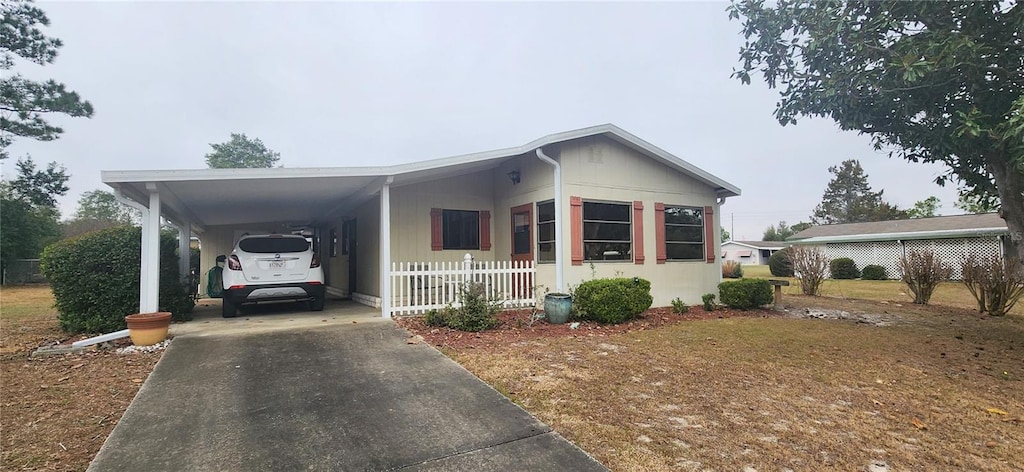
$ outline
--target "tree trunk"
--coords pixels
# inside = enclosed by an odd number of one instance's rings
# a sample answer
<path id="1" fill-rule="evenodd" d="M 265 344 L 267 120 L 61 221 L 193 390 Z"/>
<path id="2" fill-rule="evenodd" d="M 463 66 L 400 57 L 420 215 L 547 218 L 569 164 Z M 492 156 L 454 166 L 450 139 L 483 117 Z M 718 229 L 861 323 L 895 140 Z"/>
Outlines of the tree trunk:
<path id="1" fill-rule="evenodd" d="M 1010 242 L 1007 256 L 1016 259 L 1018 269 L 1024 270 L 1024 175 L 1010 156 L 1004 153 L 1000 153 L 986 158 L 986 164 L 994 179 L 1001 205 L 999 216 L 1005 220 L 1009 230 Z"/>

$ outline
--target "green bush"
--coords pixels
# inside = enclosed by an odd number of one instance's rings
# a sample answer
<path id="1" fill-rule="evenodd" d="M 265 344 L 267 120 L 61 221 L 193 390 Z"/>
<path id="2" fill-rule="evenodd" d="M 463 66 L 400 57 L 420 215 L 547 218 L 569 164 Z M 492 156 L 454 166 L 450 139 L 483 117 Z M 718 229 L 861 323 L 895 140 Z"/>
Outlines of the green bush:
<path id="1" fill-rule="evenodd" d="M 846 280 L 851 279 L 855 279 L 860 277 L 860 272 L 855 263 L 851 258 L 842 257 L 834 259 L 830 262 L 829 267 L 832 279 L 842 279 Z"/>
<path id="2" fill-rule="evenodd" d="M 771 274 L 777 277 L 794 277 L 794 272 L 789 254 L 789 249 L 785 248 L 774 253 L 771 256 L 768 263 Z"/>
<path id="3" fill-rule="evenodd" d="M 649 281 L 639 278 L 609 278 L 585 281 L 575 288 L 573 302 L 578 308 L 580 317 L 602 323 L 620 323 L 634 318 L 649 308 L 654 301 L 650 293 L 651 285 Z"/>
<path id="4" fill-rule="evenodd" d="M 689 310 L 689 306 L 679 298 L 674 298 L 671 302 L 673 308 L 673 312 L 677 314 L 686 314 Z"/>
<path id="5" fill-rule="evenodd" d="M 448 325 L 448 324 L 443 312 L 436 309 L 431 309 L 425 313 L 423 318 L 424 322 L 427 326 L 438 327 L 444 327 Z"/>
<path id="6" fill-rule="evenodd" d="M 136 227 L 115 227 L 85 234 L 79 237 L 60 241 L 46 248 L 41 257 L 41 269 L 49 281 L 54 295 L 61 329 L 69 333 L 102 333 L 125 329 L 124 316 L 138 312 L 140 272 L 141 230 Z M 194 304 L 179 276 L 175 239 L 160 238 L 160 285 L 159 310 L 171 312 L 174 320 L 180 321 L 189 319 Z"/>
<path id="7" fill-rule="evenodd" d="M 703 309 L 706 311 L 714 311 L 715 307 L 715 303 L 716 295 L 711 293 L 707 293 L 702 295 Z"/>
<path id="8" fill-rule="evenodd" d="M 725 261 L 722 265 L 722 274 L 723 278 L 743 278 L 743 272 L 741 263 L 734 261 Z"/>
<path id="9" fill-rule="evenodd" d="M 444 310 L 441 317 L 446 325 L 451 328 L 462 331 L 475 332 L 486 330 L 496 327 L 499 323 L 497 315 L 501 310 L 501 300 L 492 300 L 485 296 L 483 284 L 473 283 L 459 289 L 460 304 L 458 307 L 450 306 Z"/>
<path id="10" fill-rule="evenodd" d="M 864 280 L 888 280 L 887 270 L 884 266 L 876 265 L 867 265 L 862 269 L 861 278 Z"/>
<path id="11" fill-rule="evenodd" d="M 767 280 L 761 279 L 743 279 L 743 280 L 723 282 L 719 284 L 719 290 L 721 302 L 730 307 L 744 310 L 763 306 L 772 303 L 773 299 L 772 286 Z"/>

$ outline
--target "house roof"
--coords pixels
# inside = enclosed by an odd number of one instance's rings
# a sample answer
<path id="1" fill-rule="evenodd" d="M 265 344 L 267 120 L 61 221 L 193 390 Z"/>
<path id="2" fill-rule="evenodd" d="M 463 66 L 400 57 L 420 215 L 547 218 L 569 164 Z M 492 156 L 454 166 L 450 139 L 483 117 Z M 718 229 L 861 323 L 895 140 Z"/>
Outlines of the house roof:
<path id="1" fill-rule="evenodd" d="M 728 244 L 732 244 L 757 249 L 781 249 L 789 245 L 788 243 L 777 241 L 730 241 L 732 240 L 723 242 L 723 246 Z"/>
<path id="2" fill-rule="evenodd" d="M 803 244 L 837 242 L 872 241 L 910 239 L 933 239 L 1008 234 L 1008 230 L 1004 220 L 995 213 L 960 215 L 886 221 L 815 226 L 789 237 L 786 241 Z"/>
<path id="3" fill-rule="evenodd" d="M 548 135 L 520 146 L 458 156 L 390 166 L 301 168 L 152 170 L 106 171 L 101 172 L 103 182 L 142 203 L 147 204 L 150 186 L 159 191 L 165 216 L 177 221 L 191 220 L 201 227 L 214 222 L 218 224 L 234 224 L 281 221 L 310 221 L 326 213 L 333 214 L 351 203 L 375 194 L 385 181 L 391 181 L 394 187 L 449 176 L 462 175 L 497 167 L 506 159 L 532 152 L 536 149 L 568 141 L 595 136 L 604 136 L 690 176 L 714 189 L 719 197 L 739 196 L 739 188 L 656 146 L 612 124 L 605 124 Z"/>

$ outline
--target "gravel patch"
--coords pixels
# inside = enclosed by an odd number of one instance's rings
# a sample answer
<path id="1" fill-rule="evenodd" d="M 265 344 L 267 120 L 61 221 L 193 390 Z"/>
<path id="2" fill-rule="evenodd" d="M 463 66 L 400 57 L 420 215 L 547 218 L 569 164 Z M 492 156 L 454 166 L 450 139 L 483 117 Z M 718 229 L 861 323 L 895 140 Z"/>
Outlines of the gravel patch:
<path id="1" fill-rule="evenodd" d="M 156 344 L 147 346 L 141 346 L 131 345 L 119 348 L 116 351 L 117 354 L 127 354 L 150 353 L 165 350 L 172 340 L 167 338 L 166 340 Z"/>

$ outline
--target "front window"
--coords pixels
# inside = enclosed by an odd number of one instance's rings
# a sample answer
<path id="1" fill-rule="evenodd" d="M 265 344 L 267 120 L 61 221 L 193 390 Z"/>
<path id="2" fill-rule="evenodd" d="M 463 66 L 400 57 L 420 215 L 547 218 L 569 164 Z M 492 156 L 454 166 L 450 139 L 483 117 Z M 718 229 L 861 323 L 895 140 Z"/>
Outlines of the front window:
<path id="1" fill-rule="evenodd" d="M 555 206 L 553 201 L 546 201 L 537 204 L 537 230 L 538 262 L 553 262 L 556 260 L 555 251 Z"/>
<path id="2" fill-rule="evenodd" d="M 632 241 L 631 214 L 631 205 L 627 203 L 583 202 L 583 246 L 585 260 L 592 261 L 621 260 L 631 260 Z"/>
<path id="3" fill-rule="evenodd" d="M 704 246 L 703 209 L 693 207 L 665 207 L 665 233 L 666 255 L 668 260 L 683 261 L 694 261 L 703 260 Z"/>
<path id="4" fill-rule="evenodd" d="M 450 210 L 445 209 L 442 214 L 443 228 L 443 249 L 472 250 L 480 250 L 479 238 L 480 232 L 478 211 Z"/>

